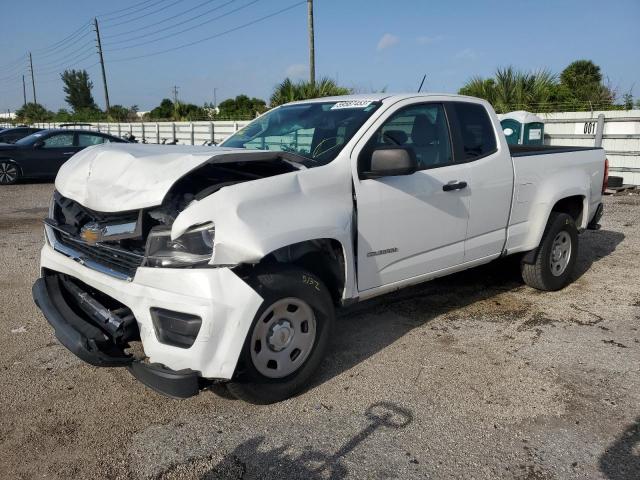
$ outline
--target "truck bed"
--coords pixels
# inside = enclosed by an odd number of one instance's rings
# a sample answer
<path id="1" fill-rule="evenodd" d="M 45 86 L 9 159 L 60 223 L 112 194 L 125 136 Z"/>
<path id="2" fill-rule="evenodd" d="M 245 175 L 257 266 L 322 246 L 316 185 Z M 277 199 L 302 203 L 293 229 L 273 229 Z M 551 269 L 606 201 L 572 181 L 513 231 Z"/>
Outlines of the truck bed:
<path id="1" fill-rule="evenodd" d="M 583 151 L 596 150 L 601 149 L 601 147 L 587 147 L 567 146 L 545 145 L 509 145 L 509 149 L 512 157 L 517 157 L 539 155 L 558 153 L 562 153 Z"/>

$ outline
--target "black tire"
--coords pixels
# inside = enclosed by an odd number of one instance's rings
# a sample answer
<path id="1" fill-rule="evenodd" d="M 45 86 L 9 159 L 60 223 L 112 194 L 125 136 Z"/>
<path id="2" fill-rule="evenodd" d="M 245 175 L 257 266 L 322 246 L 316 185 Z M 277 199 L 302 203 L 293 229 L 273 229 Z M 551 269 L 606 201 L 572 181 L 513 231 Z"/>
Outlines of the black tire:
<path id="1" fill-rule="evenodd" d="M 20 178 L 21 174 L 20 169 L 16 163 L 10 160 L 2 159 L 0 162 L 0 185 L 11 185 L 16 183 Z"/>
<path id="2" fill-rule="evenodd" d="M 237 398 L 253 404 L 268 404 L 281 401 L 300 393 L 307 385 L 323 359 L 330 339 L 335 319 L 334 307 L 329 291 L 319 278 L 307 271 L 294 266 L 273 265 L 266 267 L 258 267 L 246 280 L 262 297 L 263 301 L 254 318 L 246 338 L 234 377 L 227 385 L 228 391 Z M 251 341 L 256 326 L 265 312 L 277 302 L 292 298 L 306 303 L 313 312 L 315 327 L 315 337 L 312 345 L 302 363 L 291 373 L 281 378 L 271 378 L 259 372 L 252 358 L 252 348 L 257 348 Z"/>
<path id="3" fill-rule="evenodd" d="M 521 272 L 524 282 L 529 286 L 542 291 L 553 291 L 561 289 L 570 283 L 577 258 L 578 248 L 578 232 L 573 218 L 565 213 L 552 212 L 549 219 L 539 247 L 535 257 L 535 263 L 521 262 Z M 552 263 L 552 255 L 554 255 L 554 241 L 559 238 L 570 242 L 570 250 L 567 255 L 568 259 L 563 271 L 557 268 L 559 262 Z M 554 275 L 553 269 L 557 269 Z"/>
<path id="4" fill-rule="evenodd" d="M 609 176 L 608 179 L 607 183 L 607 187 L 613 188 L 620 187 L 623 185 L 623 177 L 619 176 Z"/>

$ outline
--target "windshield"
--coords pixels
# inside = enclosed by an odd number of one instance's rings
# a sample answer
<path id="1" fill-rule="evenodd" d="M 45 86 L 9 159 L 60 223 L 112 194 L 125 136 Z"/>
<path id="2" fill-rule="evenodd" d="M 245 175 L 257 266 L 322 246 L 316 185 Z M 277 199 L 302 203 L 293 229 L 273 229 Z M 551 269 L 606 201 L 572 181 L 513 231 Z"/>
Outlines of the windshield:
<path id="1" fill-rule="evenodd" d="M 290 152 L 301 156 L 309 160 L 302 162 L 309 166 L 319 166 L 330 162 L 337 157 L 342 148 L 379 106 L 381 103 L 365 100 L 296 104 L 277 108 L 266 113 L 224 141 L 222 146 L 228 147 Z"/>
<path id="2" fill-rule="evenodd" d="M 43 135 L 42 132 L 37 132 L 22 138 L 14 143 L 17 145 L 30 145 L 36 142 Z"/>

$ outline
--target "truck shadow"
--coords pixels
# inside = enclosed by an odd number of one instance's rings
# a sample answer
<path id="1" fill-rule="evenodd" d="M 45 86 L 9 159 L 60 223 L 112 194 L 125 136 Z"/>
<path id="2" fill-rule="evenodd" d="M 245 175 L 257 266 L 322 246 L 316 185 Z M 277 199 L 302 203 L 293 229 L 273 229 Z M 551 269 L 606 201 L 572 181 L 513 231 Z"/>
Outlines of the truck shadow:
<path id="1" fill-rule="evenodd" d="M 640 416 L 618 438 L 602 455 L 599 463 L 601 472 L 608 478 L 612 480 L 638 480 L 640 473 L 640 440 Z"/>
<path id="2" fill-rule="evenodd" d="M 520 288 L 525 288 L 520 273 L 520 262 L 519 255 L 498 260 L 491 263 L 375 298 L 343 309 L 339 311 L 330 351 L 317 378 L 314 386 L 321 384 L 362 362 L 393 343 L 415 328 L 426 324 L 437 316 L 446 315 L 453 319 L 457 316 L 456 311 L 474 303 L 485 301 L 504 293 Z M 617 246 L 625 237 L 622 233 L 605 230 L 587 232 L 580 237 L 581 244 L 574 279 L 582 277 L 594 263 L 614 252 Z M 490 306 L 494 313 L 508 321 L 525 316 L 530 308 L 527 301 L 506 303 L 502 300 Z"/>
<path id="3" fill-rule="evenodd" d="M 197 477 L 208 480 L 221 479 L 266 478 L 315 480 L 329 478 L 338 480 L 348 477 L 348 470 L 343 461 L 344 457 L 364 443 L 379 430 L 381 435 L 391 430 L 403 429 L 414 421 L 412 412 L 391 402 L 378 402 L 369 406 L 364 413 L 367 424 L 364 428 L 349 438 L 334 453 L 327 453 L 319 450 L 302 448 L 303 452 L 298 454 L 291 453 L 299 449 L 300 445 L 284 445 L 269 448 L 269 439 L 263 436 L 255 436 L 243 442 L 229 452 L 214 466 Z M 160 478 L 170 477 L 171 471 L 166 471 Z"/>
<path id="4" fill-rule="evenodd" d="M 579 236 L 580 240 L 579 253 L 574 274 L 574 280 L 580 278 L 589 270 L 593 263 L 613 253 L 619 244 L 624 240 L 625 236 L 623 233 L 609 230 L 598 230 L 594 231 L 587 231 Z"/>

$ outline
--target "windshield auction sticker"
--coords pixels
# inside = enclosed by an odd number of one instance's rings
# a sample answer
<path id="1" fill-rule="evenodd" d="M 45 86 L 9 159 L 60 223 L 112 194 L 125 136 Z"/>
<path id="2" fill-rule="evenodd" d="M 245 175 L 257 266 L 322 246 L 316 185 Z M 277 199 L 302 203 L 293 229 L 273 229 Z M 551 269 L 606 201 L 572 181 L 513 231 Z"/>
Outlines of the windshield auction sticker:
<path id="1" fill-rule="evenodd" d="M 369 100 L 352 100 L 350 101 L 342 101 L 337 103 L 331 107 L 331 110 L 344 109 L 365 108 L 373 102 Z"/>

